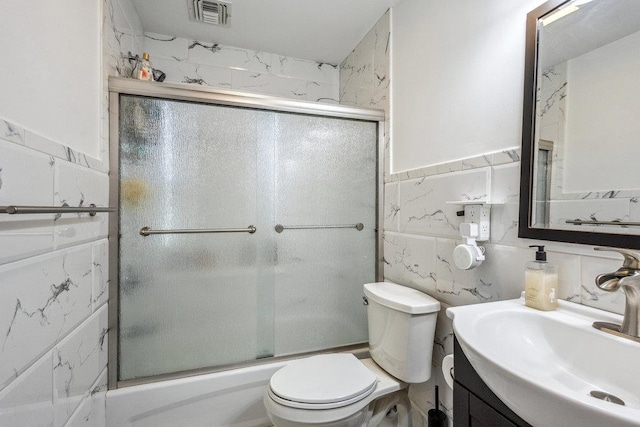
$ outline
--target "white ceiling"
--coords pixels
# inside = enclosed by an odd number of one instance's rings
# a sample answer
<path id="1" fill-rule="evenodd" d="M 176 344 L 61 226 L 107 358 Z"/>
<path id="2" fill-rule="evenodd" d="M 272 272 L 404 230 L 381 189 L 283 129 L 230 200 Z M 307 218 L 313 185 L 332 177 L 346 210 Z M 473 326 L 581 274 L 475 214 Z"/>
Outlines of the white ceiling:
<path id="1" fill-rule="evenodd" d="M 189 17 L 188 6 L 189 0 L 133 0 L 145 31 L 209 42 L 230 46 L 334 64 L 339 64 L 369 31 L 386 10 L 402 0 L 230 0 L 232 7 L 231 27 L 219 27 L 191 21 Z"/>

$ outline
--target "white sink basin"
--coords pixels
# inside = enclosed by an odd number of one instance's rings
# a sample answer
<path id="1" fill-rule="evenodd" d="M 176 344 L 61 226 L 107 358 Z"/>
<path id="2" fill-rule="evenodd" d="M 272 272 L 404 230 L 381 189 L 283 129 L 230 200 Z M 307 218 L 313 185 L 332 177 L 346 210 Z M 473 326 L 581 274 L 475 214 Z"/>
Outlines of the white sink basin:
<path id="1" fill-rule="evenodd" d="M 545 312 L 526 307 L 523 299 L 505 301 L 448 308 L 446 313 L 453 321 L 453 329 L 465 354 L 479 375 L 489 387 L 508 407 L 533 426 L 587 427 L 592 426 L 640 426 L 640 343 L 611 335 L 591 327 L 594 321 L 621 323 L 621 316 L 560 300 L 558 311 Z M 591 397 L 590 391 L 603 391 L 624 400 L 625 406 Z"/>

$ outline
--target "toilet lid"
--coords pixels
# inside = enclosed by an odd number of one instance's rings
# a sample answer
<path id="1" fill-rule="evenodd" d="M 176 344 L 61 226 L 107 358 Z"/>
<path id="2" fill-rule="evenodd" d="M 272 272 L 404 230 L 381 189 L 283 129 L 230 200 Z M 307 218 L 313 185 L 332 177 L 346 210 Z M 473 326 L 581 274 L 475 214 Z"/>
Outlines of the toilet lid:
<path id="1" fill-rule="evenodd" d="M 354 355 L 348 353 L 344 354 L 331 354 L 315 356 L 294 361 L 278 371 L 270 379 L 270 390 L 279 397 L 288 401 L 306 404 L 333 404 L 347 401 L 351 403 L 367 396 L 375 389 L 377 377 L 358 360 Z"/>

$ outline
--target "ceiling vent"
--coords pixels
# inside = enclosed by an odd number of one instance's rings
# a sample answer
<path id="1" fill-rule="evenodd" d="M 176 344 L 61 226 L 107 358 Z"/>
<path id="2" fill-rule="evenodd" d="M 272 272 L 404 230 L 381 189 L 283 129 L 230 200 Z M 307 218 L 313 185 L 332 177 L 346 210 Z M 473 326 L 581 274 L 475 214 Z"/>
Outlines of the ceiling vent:
<path id="1" fill-rule="evenodd" d="M 224 26 L 229 26 L 229 22 L 231 17 L 231 3 L 219 1 L 203 0 L 192 0 L 193 10 L 192 19 L 197 22 L 201 22 L 213 25 Z"/>

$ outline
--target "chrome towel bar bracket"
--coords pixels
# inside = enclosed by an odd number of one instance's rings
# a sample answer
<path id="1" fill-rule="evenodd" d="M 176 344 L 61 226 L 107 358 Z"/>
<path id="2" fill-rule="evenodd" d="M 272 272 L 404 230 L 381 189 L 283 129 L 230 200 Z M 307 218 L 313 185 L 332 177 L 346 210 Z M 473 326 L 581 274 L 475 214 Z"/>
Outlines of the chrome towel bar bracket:
<path id="1" fill-rule="evenodd" d="M 246 228 L 237 228 L 215 229 L 178 229 L 156 230 L 152 229 L 149 227 L 144 227 L 140 229 L 139 234 L 143 236 L 147 236 L 157 234 L 194 234 L 217 233 L 240 233 L 244 232 L 252 234 L 256 232 L 256 226 L 251 225 Z"/>

